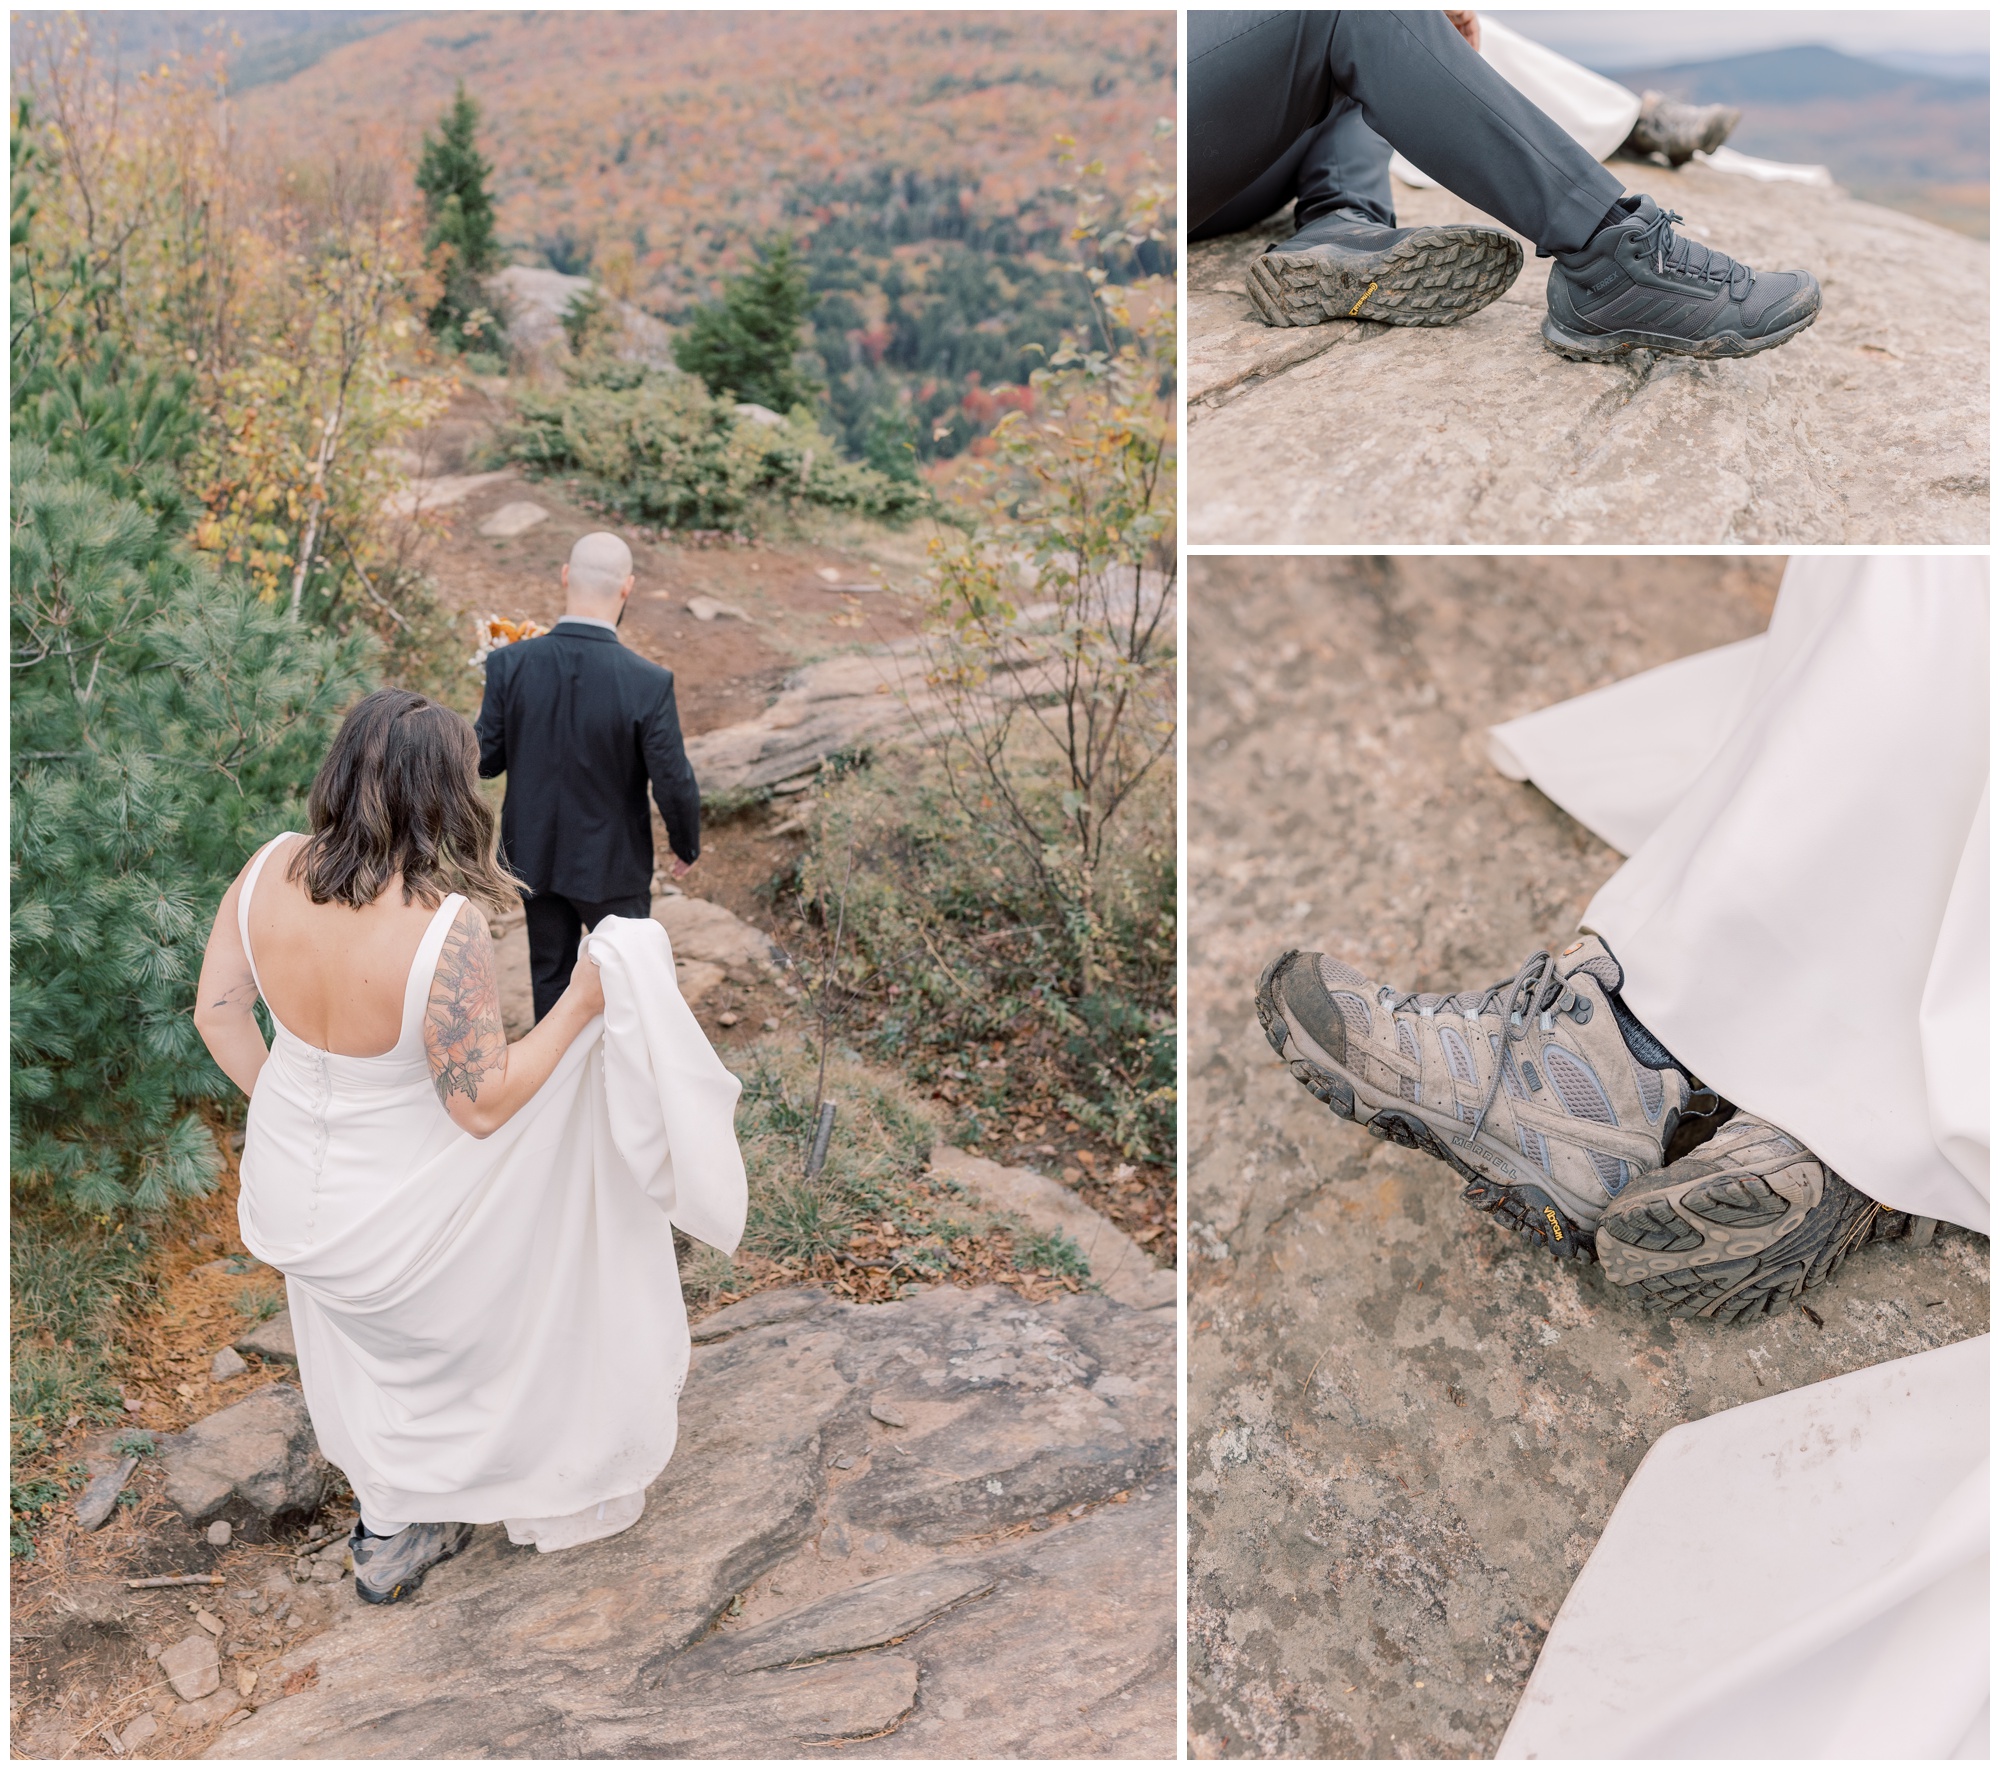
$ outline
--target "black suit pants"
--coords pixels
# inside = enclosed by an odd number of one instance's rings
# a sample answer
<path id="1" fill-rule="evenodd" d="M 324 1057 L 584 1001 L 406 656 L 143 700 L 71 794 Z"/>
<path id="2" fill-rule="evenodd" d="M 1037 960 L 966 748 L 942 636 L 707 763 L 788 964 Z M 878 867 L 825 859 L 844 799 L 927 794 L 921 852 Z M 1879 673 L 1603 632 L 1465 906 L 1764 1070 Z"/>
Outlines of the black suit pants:
<path id="1" fill-rule="evenodd" d="M 1380 221 L 1391 218 L 1386 153 L 1366 139 L 1372 132 L 1449 190 L 1530 240 L 1543 255 L 1580 249 L 1623 193 L 1622 185 L 1580 145 L 1470 49 L 1441 12 L 1339 10 L 1319 12 L 1194 12 L 1188 14 L 1189 226 L 1194 239 L 1220 231 L 1219 221 L 1242 228 L 1297 195 L 1302 221 L 1342 208 Z"/>
<path id="2" fill-rule="evenodd" d="M 607 916 L 643 918 L 650 914 L 651 901 L 645 892 L 598 903 L 584 903 L 548 891 L 528 896 L 525 906 L 535 1018 L 538 1023 L 549 1013 L 567 986 L 577 960 L 582 932 Z"/>

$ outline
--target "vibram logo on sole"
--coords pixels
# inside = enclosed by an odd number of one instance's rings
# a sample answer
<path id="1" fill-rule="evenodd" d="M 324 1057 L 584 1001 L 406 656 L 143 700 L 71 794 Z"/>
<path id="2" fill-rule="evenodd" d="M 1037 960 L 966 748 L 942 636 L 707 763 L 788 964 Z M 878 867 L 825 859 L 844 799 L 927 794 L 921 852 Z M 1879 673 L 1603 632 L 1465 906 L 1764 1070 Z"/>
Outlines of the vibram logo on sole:
<path id="1" fill-rule="evenodd" d="M 1557 1212 L 1551 1207 L 1544 1206 L 1544 1214 L 1547 1219 L 1555 1239 L 1559 1241 L 1564 1239 L 1563 1229 Z"/>
<path id="2" fill-rule="evenodd" d="M 1376 291 L 1379 286 L 1377 282 L 1371 282 L 1367 289 L 1350 309 L 1347 317 L 1354 317 L 1359 311 L 1361 307 Z"/>

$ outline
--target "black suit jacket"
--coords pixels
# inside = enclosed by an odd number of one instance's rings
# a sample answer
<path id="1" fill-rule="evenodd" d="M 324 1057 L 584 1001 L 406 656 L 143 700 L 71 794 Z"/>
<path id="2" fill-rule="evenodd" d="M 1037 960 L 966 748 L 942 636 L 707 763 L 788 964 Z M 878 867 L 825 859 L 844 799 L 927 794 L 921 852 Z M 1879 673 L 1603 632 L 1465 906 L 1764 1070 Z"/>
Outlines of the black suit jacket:
<path id="1" fill-rule="evenodd" d="M 650 889 L 654 855 L 646 792 L 649 780 L 675 854 L 690 864 L 700 855 L 700 789 L 683 748 L 671 672 L 625 648 L 613 632 L 593 625 L 562 624 L 545 635 L 501 648 L 486 659 L 484 700 L 477 724 L 481 777 L 508 776 L 502 819 L 502 845 L 507 862 L 531 889 L 594 904 Z"/>

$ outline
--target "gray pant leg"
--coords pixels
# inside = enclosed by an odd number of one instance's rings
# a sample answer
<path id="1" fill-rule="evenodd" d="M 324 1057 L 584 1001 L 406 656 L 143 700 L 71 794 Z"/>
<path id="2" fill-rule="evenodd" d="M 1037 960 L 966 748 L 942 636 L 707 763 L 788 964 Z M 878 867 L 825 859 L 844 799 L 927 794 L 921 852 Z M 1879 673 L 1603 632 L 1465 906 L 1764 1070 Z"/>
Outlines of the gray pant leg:
<path id="1" fill-rule="evenodd" d="M 1580 146 L 1472 51 L 1440 12 L 1189 12 L 1189 223 L 1197 228 L 1254 185 L 1304 136 L 1331 118 L 1338 98 L 1353 99 L 1369 127 L 1448 189 L 1536 243 L 1543 254 L 1581 248 L 1623 190 L 1621 185 Z"/>
<path id="2" fill-rule="evenodd" d="M 1218 237 L 1253 227 L 1297 199 L 1296 223 L 1302 224 L 1339 209 L 1387 226 L 1396 225 L 1389 173 L 1390 147 L 1368 127 L 1358 104 L 1341 95 L 1325 121 L 1295 141 L 1272 167 L 1188 234 L 1191 241 Z"/>

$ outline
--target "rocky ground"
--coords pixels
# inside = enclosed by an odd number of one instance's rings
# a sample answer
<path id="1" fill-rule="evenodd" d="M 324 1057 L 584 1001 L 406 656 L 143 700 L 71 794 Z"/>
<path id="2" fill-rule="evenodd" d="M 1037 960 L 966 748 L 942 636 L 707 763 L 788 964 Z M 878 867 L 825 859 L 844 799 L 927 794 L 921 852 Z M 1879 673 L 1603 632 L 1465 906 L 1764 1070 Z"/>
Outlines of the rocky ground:
<path id="1" fill-rule="evenodd" d="M 1780 348 L 1735 362 L 1641 357 L 1619 367 L 1573 364 L 1548 353 L 1539 336 L 1548 264 L 1532 256 L 1508 294 L 1465 322 L 1433 330 L 1349 322 L 1273 330 L 1258 322 L 1243 292 L 1244 264 L 1290 224 L 1193 246 L 1188 271 L 1189 538 L 1196 543 L 1728 544 L 1984 543 L 1989 531 L 1988 246 L 1831 189 L 1762 184 L 1693 164 L 1678 171 L 1620 158 L 1611 172 L 1685 217 L 1690 236 L 1759 267 L 1810 269 L 1821 281 L 1825 304 L 1814 328 Z M 1403 225 L 1490 221 L 1446 192 L 1395 188 Z M 1920 265 L 1926 297 L 1912 303 L 1900 269 Z"/>
<path id="2" fill-rule="evenodd" d="M 1481 750 L 1485 726 L 1688 653 L 1754 634 L 1767 622 L 1780 564 L 1770 559 L 1195 560 L 1189 590 L 1189 1563 L 1191 1747 L 1197 1756 L 1490 1757 L 1566 1591 L 1644 1451 L 1669 1427 L 1766 1394 L 1988 1331 L 1988 1242 L 1948 1229 L 1929 1247 L 1875 1242 L 1789 1314 L 1736 1327 L 1645 1318 L 1608 1293 L 1596 1268 L 1562 1267 L 1461 1204 L 1454 1178 L 1428 1157 L 1374 1141 L 1311 1101 L 1270 1055 L 1251 1009 L 1259 969 L 1284 946 L 1320 947 L 1405 988 L 1483 987 L 1565 933 L 1620 859 L 1538 793 L 1494 774 Z"/>
<path id="3" fill-rule="evenodd" d="M 343 1576 L 351 1495 L 318 1457 L 296 1388 L 279 1277 L 241 1252 L 230 1177 L 214 1198 L 187 1208 L 162 1245 L 156 1307 L 130 1352 L 122 1432 L 75 1428 L 60 1452 L 94 1478 L 82 1515 L 73 1503 L 15 1570 L 12 1726 L 17 1756 L 234 1755 L 1168 1756 L 1175 1708 L 1172 1231 L 1161 1235 L 1160 1188 L 1058 1112 L 1014 1155 L 1021 1168 L 940 1146 L 933 1167 L 984 1210 L 1069 1236 L 1090 1260 L 1092 1289 L 1026 1278 L 1017 1290 L 943 1288 L 864 1308 L 794 1287 L 766 1289 L 699 1322 L 680 1444 L 640 1527 L 561 1557 L 511 1550 L 497 1526 L 434 1577 L 415 1606 L 364 1610 Z M 471 615 L 554 619 L 558 569 L 577 535 L 612 526 L 627 535 L 640 581 L 624 626 L 625 641 L 676 671 L 681 718 L 706 789 L 722 793 L 699 864 L 681 883 L 657 878 L 654 912 L 671 934 L 691 1005 L 726 1062 L 758 1040 L 800 1040 L 812 1029 L 796 959 L 811 937 L 778 910 L 773 887 L 797 858 L 823 760 L 862 741 L 884 742 L 919 612 L 924 535 L 834 523 L 788 541 L 668 540 L 609 519 L 562 484 L 483 468 L 478 454 L 499 409 L 475 386 L 422 446 L 422 505 L 439 521 L 430 566 L 472 649 Z M 517 1034 L 529 1021 L 525 938 L 517 922 L 498 931 L 504 1011 Z M 213 1576 L 216 1584 L 132 1589 L 145 1576 Z M 773 1261 L 750 1282 L 784 1286 Z"/>

